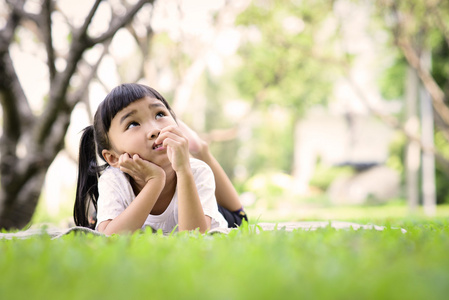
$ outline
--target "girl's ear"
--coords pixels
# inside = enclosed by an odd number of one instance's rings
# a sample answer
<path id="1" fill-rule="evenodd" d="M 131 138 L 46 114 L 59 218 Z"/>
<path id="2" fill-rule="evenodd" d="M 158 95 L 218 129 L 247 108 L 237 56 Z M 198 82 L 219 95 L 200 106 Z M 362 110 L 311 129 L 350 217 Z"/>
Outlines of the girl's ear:
<path id="1" fill-rule="evenodd" d="M 110 166 L 114 167 L 118 167 L 119 159 L 119 157 L 115 152 L 107 150 L 103 150 L 102 153 L 103 157 Z"/>

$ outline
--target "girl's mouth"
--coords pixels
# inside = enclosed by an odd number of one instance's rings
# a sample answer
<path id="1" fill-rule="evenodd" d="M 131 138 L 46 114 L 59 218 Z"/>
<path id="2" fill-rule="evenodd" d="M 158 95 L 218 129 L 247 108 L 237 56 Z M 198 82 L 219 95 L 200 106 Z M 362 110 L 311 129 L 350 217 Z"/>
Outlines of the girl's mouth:
<path id="1" fill-rule="evenodd" d="M 155 143 L 153 146 L 153 150 L 162 149 L 163 149 L 163 144 L 162 143 L 158 144 Z"/>

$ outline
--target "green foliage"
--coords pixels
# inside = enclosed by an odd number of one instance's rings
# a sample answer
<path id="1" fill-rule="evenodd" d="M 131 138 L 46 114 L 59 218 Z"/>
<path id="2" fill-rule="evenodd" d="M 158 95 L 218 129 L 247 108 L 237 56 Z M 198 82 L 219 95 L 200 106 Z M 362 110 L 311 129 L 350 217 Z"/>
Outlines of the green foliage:
<path id="1" fill-rule="evenodd" d="M 342 176 L 348 176 L 353 174 L 354 172 L 353 168 L 349 167 L 332 167 L 326 166 L 320 163 L 319 162 L 316 166 L 313 176 L 310 181 L 310 186 L 319 188 L 320 190 L 325 191 L 329 188 L 332 182 L 336 179 Z"/>
<path id="2" fill-rule="evenodd" d="M 449 94 L 449 63 L 447 58 L 449 57 L 449 45 L 443 40 L 440 35 L 440 42 L 433 48 L 432 53 L 432 74 L 437 83 L 442 87 L 445 92 L 445 94 Z"/>
<path id="3" fill-rule="evenodd" d="M 339 68 L 328 61 L 334 61 L 335 55 L 332 44 L 335 34 L 325 40 L 318 41 L 325 21 L 332 16 L 332 1 L 323 0 L 310 2 L 292 1 L 255 1 L 236 18 L 236 25 L 245 34 L 238 53 L 242 65 L 234 70 L 232 78 L 242 98 L 250 102 L 254 110 L 253 116 L 257 118 L 252 127 L 252 136 L 241 144 L 251 155 L 243 160 L 250 177 L 259 172 L 270 172 L 271 169 L 290 173 L 293 167 L 294 127 L 296 122 L 308 108 L 314 105 L 326 103 L 332 90 L 332 86 Z M 283 117 L 275 117 L 278 111 L 283 111 Z"/>
<path id="4" fill-rule="evenodd" d="M 242 142 L 242 147 L 245 147 L 246 151 L 252 154 L 245 159 L 245 163 L 250 174 L 253 175 L 262 172 L 266 173 L 275 170 L 281 170 L 290 173 L 293 167 L 294 133 L 294 120 L 288 111 L 274 105 L 264 111 L 259 113 L 256 121 L 252 130 L 252 138 Z"/>
<path id="5" fill-rule="evenodd" d="M 220 164 L 228 176 L 232 179 L 234 174 L 234 168 L 236 161 L 236 154 L 238 150 L 238 144 L 239 144 L 238 140 L 233 140 L 229 141 L 222 142 L 218 145 L 213 143 L 210 147 L 211 152 L 215 154 L 213 155 L 220 158 Z"/>
<path id="6" fill-rule="evenodd" d="M 415 0 L 402 0 L 398 1 L 376 1 L 377 15 L 373 15 L 372 21 L 381 26 L 389 33 L 389 41 L 392 51 L 398 51 L 397 55 L 390 68 L 386 70 L 378 81 L 382 96 L 386 99 L 399 99 L 404 98 L 405 75 L 408 64 L 402 52 L 397 46 L 398 39 L 409 42 L 418 54 L 426 50 L 431 52 L 431 75 L 446 95 L 449 95 L 449 47 L 445 37 L 448 26 L 449 8 L 449 2 L 445 1 L 439 2 Z M 447 182 L 449 174 L 444 165 L 437 159 L 436 164 L 437 203 L 445 203 L 449 202 Z M 448 142 L 440 130 L 448 130 L 443 126 L 439 126 L 437 122 L 435 129 L 435 146 L 445 159 L 449 159 Z M 404 164 L 397 158 L 397 147 L 389 159 L 389 163 L 401 168 Z M 404 140 L 403 146 L 407 145 Z"/>
<path id="7" fill-rule="evenodd" d="M 247 180 L 244 185 L 243 190 L 252 193 L 257 199 L 257 206 L 261 206 L 267 209 L 275 210 L 279 204 L 279 202 L 286 203 L 290 201 L 293 197 L 293 181 L 292 177 L 284 173 L 280 173 L 266 171 L 266 172 L 257 174 Z"/>
<path id="8" fill-rule="evenodd" d="M 435 45 L 432 49 L 432 75 L 445 94 L 449 96 L 449 63 L 448 59 L 449 55 L 449 46 L 444 39 L 441 33 L 435 33 L 436 39 Z M 448 171 L 443 169 L 445 168 L 440 162 L 436 161 L 436 180 L 437 202 L 440 203 L 449 203 L 449 188 L 447 184 L 449 177 Z M 448 130 L 445 128 L 441 128 L 435 127 L 435 146 L 445 159 L 449 161 L 449 146 L 447 138 L 444 137 L 443 130 Z"/>
<path id="9" fill-rule="evenodd" d="M 447 185 L 448 175 L 443 171 L 439 165 L 436 165 L 435 173 L 436 187 L 436 196 L 437 204 L 448 203 L 449 203 L 449 188 Z"/>
<path id="10" fill-rule="evenodd" d="M 332 75 L 335 71 L 325 60 L 329 57 L 315 40 L 323 21 L 328 17 L 332 10 L 331 1 L 315 1 L 311 3 L 306 3 L 282 1 L 266 1 L 263 5 L 255 2 L 238 17 L 235 23 L 239 26 L 247 28 L 250 40 L 252 35 L 255 41 L 248 41 L 239 49 L 239 54 L 244 64 L 236 71 L 235 80 L 242 95 L 251 100 L 255 99 L 263 104 L 268 106 L 274 103 L 282 105 L 297 113 L 314 104 L 326 102 L 331 87 Z M 326 72 L 322 72 L 325 67 Z"/>
<path id="11" fill-rule="evenodd" d="M 436 185 L 437 203 L 449 203 L 449 187 L 447 184 L 449 174 L 447 172 L 441 164 L 436 163 L 435 169 L 436 173 Z M 436 148 L 445 158 L 449 158 L 449 144 L 441 131 L 437 131 L 435 134 L 435 140 L 434 138 Z"/>
<path id="12" fill-rule="evenodd" d="M 396 100 L 400 99 L 404 96 L 407 65 L 404 58 L 398 58 L 390 67 L 385 70 L 378 80 L 378 84 L 382 97 L 387 100 Z"/>
<path id="13" fill-rule="evenodd" d="M 232 91 L 232 85 L 229 84 L 230 79 L 225 77 L 230 74 L 225 74 L 219 83 L 210 74 L 206 72 L 206 77 L 203 83 L 205 91 L 205 96 L 207 100 L 205 118 L 205 130 L 209 131 L 212 129 L 230 128 L 237 125 L 232 123 L 232 120 L 224 113 L 226 101 L 229 98 L 237 98 Z M 216 158 L 217 157 L 220 164 L 231 179 L 234 177 L 234 168 L 236 164 L 237 153 L 240 145 L 240 141 L 234 137 L 229 140 L 223 141 L 219 143 L 212 143 L 209 148 Z M 199 117 L 195 114 L 192 114 L 192 118 Z"/>
<path id="14" fill-rule="evenodd" d="M 434 79 L 447 94 L 449 87 L 449 63 L 447 59 L 449 52 L 449 47 L 444 37 L 443 28 L 449 25 L 446 21 L 449 16 L 449 2 L 439 2 L 437 8 L 432 1 L 411 0 L 403 0 L 394 2 L 377 2 L 377 15 L 372 16 L 374 22 L 379 18 L 384 21 L 375 23 L 382 26 L 391 33 L 389 40 L 392 47 L 392 51 L 398 51 L 395 44 L 394 34 L 399 32 L 402 36 L 411 41 L 418 53 L 423 50 L 430 50 L 432 61 L 431 72 Z M 403 88 L 407 63 L 402 52 L 399 51 L 397 57 L 390 68 L 386 71 L 380 81 L 380 85 L 383 96 L 387 99 L 396 99 L 404 95 Z M 403 15 L 401 21 L 395 20 L 399 15 Z M 396 8 L 397 12 L 393 12 Z M 434 14 L 438 13 L 438 17 Z"/>
<path id="15" fill-rule="evenodd" d="M 388 159 L 386 163 L 387 166 L 395 170 L 404 177 L 405 175 L 404 162 L 405 158 L 406 137 L 403 135 L 397 134 L 389 146 L 389 155 Z M 404 180 L 404 178 L 401 179 Z"/>
<path id="16" fill-rule="evenodd" d="M 2 273 L 0 284 L 0 295 L 2 299 L 198 299 L 419 299 L 445 299 L 449 291 L 449 255 L 449 224 L 447 220 L 411 221 L 388 224 L 384 231 L 366 230 L 336 230 L 329 227 L 315 231 L 302 231 L 286 232 L 279 226 L 277 231 L 256 232 L 256 226 L 246 226 L 227 235 L 201 235 L 196 232 L 165 236 L 148 232 L 129 236 L 96 237 L 89 235 L 71 235 L 55 240 L 45 237 L 38 237 L 25 240 L 0 240 L 0 266 Z M 401 233 L 397 226 L 405 228 L 407 233 Z"/>

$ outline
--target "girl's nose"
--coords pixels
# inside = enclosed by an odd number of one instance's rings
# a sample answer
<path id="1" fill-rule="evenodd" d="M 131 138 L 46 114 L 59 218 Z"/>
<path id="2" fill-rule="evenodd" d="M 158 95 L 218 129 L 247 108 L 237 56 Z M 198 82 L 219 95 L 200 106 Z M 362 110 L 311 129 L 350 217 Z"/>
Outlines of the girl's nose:
<path id="1" fill-rule="evenodd" d="M 162 131 L 158 128 L 154 127 L 155 128 L 152 128 L 148 131 L 147 136 L 148 139 L 155 139 L 160 135 L 160 131 Z"/>

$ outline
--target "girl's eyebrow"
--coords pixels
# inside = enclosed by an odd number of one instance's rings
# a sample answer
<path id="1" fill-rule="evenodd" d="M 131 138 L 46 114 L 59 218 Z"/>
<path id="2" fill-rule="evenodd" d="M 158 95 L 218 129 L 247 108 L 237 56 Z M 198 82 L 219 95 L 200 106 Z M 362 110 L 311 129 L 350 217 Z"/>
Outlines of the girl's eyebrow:
<path id="1" fill-rule="evenodd" d="M 129 117 L 133 115 L 138 111 L 135 110 L 133 110 L 129 112 L 128 113 L 121 117 L 120 121 L 120 125 Z"/>
<path id="2" fill-rule="evenodd" d="M 156 103 L 152 103 L 148 106 L 151 108 L 153 108 L 164 107 L 165 109 L 165 104 L 164 106 L 161 102 L 154 102 Z"/>

